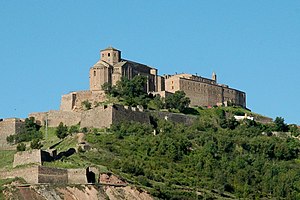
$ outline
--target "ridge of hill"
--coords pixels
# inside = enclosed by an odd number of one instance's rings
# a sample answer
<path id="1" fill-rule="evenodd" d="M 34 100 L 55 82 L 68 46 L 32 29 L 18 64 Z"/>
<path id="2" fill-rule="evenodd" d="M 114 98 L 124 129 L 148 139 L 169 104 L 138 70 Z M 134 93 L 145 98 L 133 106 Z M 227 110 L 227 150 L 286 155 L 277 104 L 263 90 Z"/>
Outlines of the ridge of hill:
<path id="1" fill-rule="evenodd" d="M 160 199 L 225 199 L 248 198 L 279 198 L 296 199 L 300 198 L 300 172 L 299 161 L 300 143 L 298 139 L 299 129 L 291 125 L 287 125 L 281 120 L 271 123 L 263 124 L 257 121 L 267 118 L 248 110 L 236 107 L 220 107 L 207 109 L 199 108 L 190 108 L 185 114 L 193 114 L 199 117 L 192 126 L 186 126 L 182 124 L 176 124 L 167 120 L 156 119 L 152 124 L 144 124 L 133 122 L 128 122 L 115 125 L 108 129 L 84 129 L 84 138 L 79 138 L 90 144 L 90 150 L 86 151 L 82 149 L 72 155 L 53 162 L 44 162 L 45 166 L 61 168 L 76 168 L 90 166 L 95 166 L 102 172 L 107 172 L 115 174 L 121 177 L 131 185 L 147 191 L 155 198 Z M 69 148 L 78 148 L 78 135 L 72 134 L 61 140 L 56 135 L 56 128 L 48 128 L 46 137 L 44 126 L 41 130 L 44 137 L 42 144 L 44 149 L 54 146 L 59 151 L 63 151 Z M 11 171 L 14 151 L 0 151 L 1 161 L 0 169 Z M 254 120 L 245 119 L 241 121 L 235 121 L 233 115 L 244 115 L 253 116 Z M 1 187 L 1 191 L 6 191 L 7 187 Z"/>

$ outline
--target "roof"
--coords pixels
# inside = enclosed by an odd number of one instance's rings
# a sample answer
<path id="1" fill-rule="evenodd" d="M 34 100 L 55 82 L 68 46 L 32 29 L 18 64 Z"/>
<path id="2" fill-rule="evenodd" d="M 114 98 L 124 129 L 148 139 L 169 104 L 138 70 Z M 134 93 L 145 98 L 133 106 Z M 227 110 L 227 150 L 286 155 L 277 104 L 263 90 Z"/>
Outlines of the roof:
<path id="1" fill-rule="evenodd" d="M 96 64 L 94 64 L 93 68 L 99 68 L 106 67 L 110 67 L 110 65 L 105 62 L 101 60 L 98 60 Z"/>
<path id="2" fill-rule="evenodd" d="M 117 49 L 112 47 L 113 46 L 110 46 L 100 51 L 112 50 L 117 51 L 121 51 Z"/>

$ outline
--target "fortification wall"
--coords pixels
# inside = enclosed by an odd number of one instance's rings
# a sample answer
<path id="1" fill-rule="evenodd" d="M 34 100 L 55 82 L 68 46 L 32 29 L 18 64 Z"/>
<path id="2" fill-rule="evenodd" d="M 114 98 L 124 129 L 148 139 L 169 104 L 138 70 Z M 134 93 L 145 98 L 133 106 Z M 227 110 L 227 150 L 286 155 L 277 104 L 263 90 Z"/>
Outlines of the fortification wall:
<path id="1" fill-rule="evenodd" d="M 20 119 L 14 118 L 8 118 L 10 119 L 5 119 L 1 121 L 0 122 L 0 148 L 5 148 L 9 146 L 9 145 L 6 140 L 7 136 L 20 133 L 21 130 L 24 125 L 24 121 Z"/>
<path id="2" fill-rule="evenodd" d="M 76 96 L 76 92 L 73 92 L 68 94 L 62 95 L 61 101 L 60 110 L 66 111 L 70 111 L 73 110 L 73 109 L 75 105 Z"/>
<path id="3" fill-rule="evenodd" d="M 96 106 L 98 102 L 104 102 L 106 99 L 105 93 L 102 91 L 76 91 L 78 92 L 74 92 L 67 94 L 63 95 L 61 99 L 61 103 L 60 108 L 61 111 L 83 111 L 82 102 L 87 100 L 88 101 L 92 104 L 92 107 Z"/>
<path id="4" fill-rule="evenodd" d="M 79 123 L 81 119 L 81 113 L 73 111 L 48 111 L 50 112 L 33 113 L 29 114 L 29 117 L 34 117 L 37 123 L 43 126 L 47 118 L 49 128 L 50 127 L 57 127 L 61 121 L 62 122 L 68 126 L 75 125 Z"/>
<path id="5" fill-rule="evenodd" d="M 172 113 L 164 112 L 152 111 L 151 114 L 154 117 L 158 117 L 158 118 L 167 120 L 171 121 L 175 123 L 181 123 L 188 126 L 192 125 L 196 120 L 198 118 L 195 116 L 191 116 L 182 114 Z"/>
<path id="6" fill-rule="evenodd" d="M 64 184 L 68 183 L 68 173 L 66 169 L 50 168 L 48 167 L 38 166 L 38 183 L 49 183 Z"/>
<path id="7" fill-rule="evenodd" d="M 37 184 L 38 182 L 38 167 L 36 166 L 29 166 L 25 167 L 14 169 L 10 171 L 2 172 L 0 174 L 0 178 L 3 179 L 10 178 L 21 177 L 28 183 L 33 184 Z"/>
<path id="8" fill-rule="evenodd" d="M 34 150 L 28 151 L 18 152 L 14 155 L 14 159 L 13 166 L 14 167 L 21 165 L 29 164 L 31 163 L 35 163 L 41 165 L 42 163 L 42 159 L 41 150 L 35 149 Z"/>
<path id="9" fill-rule="evenodd" d="M 81 116 L 81 121 L 80 126 L 83 127 L 90 127 L 99 128 L 110 127 L 110 126 L 112 123 L 112 106 L 99 106 L 95 108 L 84 112 L 83 112 Z"/>
<path id="10" fill-rule="evenodd" d="M 84 169 L 69 169 L 67 170 L 68 178 L 68 183 L 71 184 L 85 184 L 87 183 L 86 170 Z"/>
<path id="11" fill-rule="evenodd" d="M 112 123 L 118 123 L 126 121 L 133 121 L 143 123 L 150 123 L 149 115 L 146 113 L 141 111 L 140 112 L 138 108 L 130 107 L 126 107 L 118 105 L 113 105 L 112 114 Z"/>

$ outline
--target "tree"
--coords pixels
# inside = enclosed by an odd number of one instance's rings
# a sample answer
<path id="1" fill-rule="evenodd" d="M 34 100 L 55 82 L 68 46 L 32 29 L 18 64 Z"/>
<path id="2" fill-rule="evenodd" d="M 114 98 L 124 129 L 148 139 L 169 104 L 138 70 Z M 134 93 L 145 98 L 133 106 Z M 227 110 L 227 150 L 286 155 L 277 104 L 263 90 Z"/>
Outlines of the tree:
<path id="1" fill-rule="evenodd" d="M 39 149 L 43 146 L 40 141 L 39 139 L 35 139 L 30 143 L 30 147 L 33 149 Z"/>
<path id="2" fill-rule="evenodd" d="M 280 117 L 276 117 L 274 121 L 275 125 L 275 131 L 279 131 L 286 132 L 288 131 L 288 127 L 286 123 L 284 123 L 284 118 Z"/>
<path id="3" fill-rule="evenodd" d="M 57 137 L 61 139 L 65 138 L 68 134 L 68 129 L 66 125 L 64 125 L 61 121 L 58 127 L 57 126 L 56 133 Z"/>
<path id="4" fill-rule="evenodd" d="M 183 91 L 176 91 L 173 95 L 167 96 L 165 100 L 166 108 L 169 109 L 177 109 L 181 112 L 189 106 L 190 102 L 190 100 Z"/>

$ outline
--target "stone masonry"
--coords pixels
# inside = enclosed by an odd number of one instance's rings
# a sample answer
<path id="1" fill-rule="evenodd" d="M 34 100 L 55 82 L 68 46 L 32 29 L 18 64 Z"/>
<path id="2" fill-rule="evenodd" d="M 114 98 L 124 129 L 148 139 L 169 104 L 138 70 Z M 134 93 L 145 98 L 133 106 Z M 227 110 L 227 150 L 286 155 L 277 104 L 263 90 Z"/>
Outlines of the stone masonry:
<path id="1" fill-rule="evenodd" d="M 0 148 L 5 148 L 9 146 L 6 141 L 7 136 L 20 133 L 21 130 L 24 125 L 24 120 L 23 120 L 16 118 L 9 118 L 7 119 L 0 119 Z"/>

